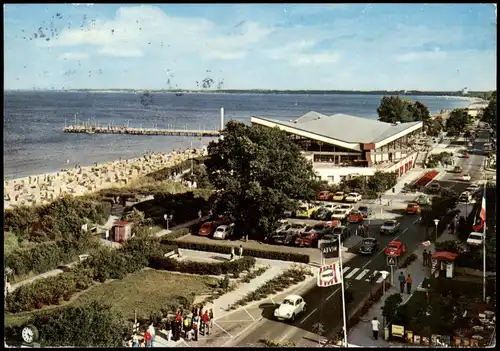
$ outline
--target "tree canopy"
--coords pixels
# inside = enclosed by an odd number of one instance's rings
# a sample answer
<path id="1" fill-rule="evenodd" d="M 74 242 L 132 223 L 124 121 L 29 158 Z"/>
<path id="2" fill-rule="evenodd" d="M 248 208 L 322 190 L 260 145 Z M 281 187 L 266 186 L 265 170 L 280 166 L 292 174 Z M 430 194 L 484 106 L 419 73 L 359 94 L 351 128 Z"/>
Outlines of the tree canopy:
<path id="1" fill-rule="evenodd" d="M 210 143 L 208 147 L 209 157 L 206 162 L 207 171 L 210 181 L 217 190 L 215 197 L 214 214 L 228 213 L 231 219 L 235 222 L 236 230 L 255 238 L 263 238 L 272 228 L 277 219 L 281 216 L 284 210 L 293 210 L 294 204 L 293 199 L 314 197 L 314 173 L 311 164 L 301 155 L 299 147 L 291 141 L 284 132 L 276 128 L 267 128 L 260 126 L 250 126 L 234 121 L 230 121 L 223 132 L 223 138 Z"/>
<path id="2" fill-rule="evenodd" d="M 496 107 L 497 109 L 496 96 L 496 92 L 495 90 L 494 99 L 491 99 L 488 105 L 483 111 L 482 117 L 482 121 L 490 124 L 491 128 L 496 129 L 497 123 L 497 112 Z"/>
<path id="3" fill-rule="evenodd" d="M 379 116 L 379 121 L 390 123 L 402 122 L 403 123 L 407 122 L 420 121 L 426 122 L 430 121 L 430 114 L 428 109 L 425 105 L 418 101 L 414 102 L 408 99 L 403 99 L 397 96 L 385 96 L 381 98 L 380 106 L 376 109 Z"/>
<path id="4" fill-rule="evenodd" d="M 458 109 L 454 109 L 447 118 L 445 126 L 447 131 L 455 134 L 464 132 L 464 131 L 470 120 L 468 113 L 468 109 L 464 108 L 460 108 Z"/>

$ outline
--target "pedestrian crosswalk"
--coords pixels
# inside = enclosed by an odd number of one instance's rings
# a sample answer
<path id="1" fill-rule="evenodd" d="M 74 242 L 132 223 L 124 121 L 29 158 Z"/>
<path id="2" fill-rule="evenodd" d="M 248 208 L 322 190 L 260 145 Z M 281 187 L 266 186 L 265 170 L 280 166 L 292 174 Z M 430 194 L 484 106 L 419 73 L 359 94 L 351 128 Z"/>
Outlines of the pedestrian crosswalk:
<path id="1" fill-rule="evenodd" d="M 344 279 L 353 279 L 359 281 L 363 281 L 370 282 L 372 277 L 375 276 L 377 277 L 376 283 L 380 283 L 384 280 L 382 276 L 383 275 L 379 275 L 379 271 L 376 270 L 366 269 L 354 267 L 345 266 L 344 268 L 343 266 L 343 275 Z"/>

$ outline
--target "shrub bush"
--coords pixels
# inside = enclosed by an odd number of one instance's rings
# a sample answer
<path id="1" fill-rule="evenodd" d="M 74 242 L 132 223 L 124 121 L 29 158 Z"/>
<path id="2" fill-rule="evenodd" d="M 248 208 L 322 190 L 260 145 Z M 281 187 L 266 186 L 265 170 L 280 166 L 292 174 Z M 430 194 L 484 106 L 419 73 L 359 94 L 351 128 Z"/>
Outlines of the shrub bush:
<path id="1" fill-rule="evenodd" d="M 96 301 L 93 301 L 81 307 L 76 307 L 70 306 L 55 310 L 49 310 L 35 315 L 31 323 L 36 326 L 39 332 L 40 338 L 40 343 L 42 347 L 50 346 L 97 347 L 122 347 L 123 335 L 130 333 L 130 330 L 126 330 L 126 323 L 122 316 L 114 311 L 110 305 L 106 305 Z"/>
<path id="2" fill-rule="evenodd" d="M 244 248 L 244 255 L 251 256 L 257 258 L 261 258 L 275 260 L 290 261 L 300 263 L 309 263 L 310 259 L 309 255 L 285 252 L 273 251 L 269 251 L 254 249 Z M 166 245 L 176 245 L 180 248 L 193 250 L 213 252 L 227 254 L 229 255 L 232 247 L 225 245 L 185 242 L 180 240 L 173 240 L 169 238 L 165 238 L 160 242 Z"/>
<path id="3" fill-rule="evenodd" d="M 161 256 L 154 257 L 151 257 L 149 261 L 149 267 L 156 269 L 161 269 L 171 271 L 176 271 L 186 273 L 204 275 L 223 275 L 239 273 L 250 270 L 255 264 L 256 260 L 252 257 L 244 257 L 241 259 L 229 262 L 219 262 L 215 263 L 203 262 L 181 262 L 174 259 L 168 258 Z"/>
<path id="4" fill-rule="evenodd" d="M 167 237 L 172 240 L 178 239 L 191 233 L 191 230 L 188 228 L 182 228 L 172 231 L 171 233 L 167 234 Z"/>
<path id="5" fill-rule="evenodd" d="M 406 258 L 401 265 L 400 268 L 406 268 L 410 265 L 417 259 L 417 255 L 413 253 L 407 257 Z"/>

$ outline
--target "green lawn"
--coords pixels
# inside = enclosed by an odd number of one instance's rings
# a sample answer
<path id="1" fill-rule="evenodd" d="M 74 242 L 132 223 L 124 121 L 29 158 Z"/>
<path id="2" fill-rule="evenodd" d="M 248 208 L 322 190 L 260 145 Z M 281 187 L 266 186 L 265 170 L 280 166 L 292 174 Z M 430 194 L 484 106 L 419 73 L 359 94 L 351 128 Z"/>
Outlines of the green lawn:
<path id="1" fill-rule="evenodd" d="M 131 274 L 122 280 L 111 281 L 92 288 L 64 305 L 70 304 L 77 305 L 95 299 L 104 302 L 109 303 L 127 319 L 133 319 L 135 310 L 138 317 L 148 318 L 151 313 L 166 307 L 179 297 L 186 297 L 190 302 L 194 301 L 195 296 L 206 295 L 212 292 L 212 286 L 216 285 L 216 278 L 180 274 L 157 270 L 148 269 Z M 31 315 L 40 311 L 34 311 L 15 314 L 5 314 L 5 325 L 18 325 L 26 322 Z"/>

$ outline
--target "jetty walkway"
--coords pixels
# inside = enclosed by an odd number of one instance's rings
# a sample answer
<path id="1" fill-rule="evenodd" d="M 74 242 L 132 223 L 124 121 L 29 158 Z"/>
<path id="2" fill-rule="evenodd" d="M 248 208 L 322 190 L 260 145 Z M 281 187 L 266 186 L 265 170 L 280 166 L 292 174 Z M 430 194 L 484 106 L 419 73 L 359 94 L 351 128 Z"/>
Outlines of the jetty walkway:
<path id="1" fill-rule="evenodd" d="M 187 136 L 210 137 L 219 137 L 221 132 L 212 130 L 199 130 L 177 129 L 140 128 L 123 127 L 109 126 L 104 127 L 92 126 L 75 126 L 72 125 L 64 127 L 64 133 L 110 134 L 119 134 L 142 135 L 151 135 L 174 136 Z"/>

